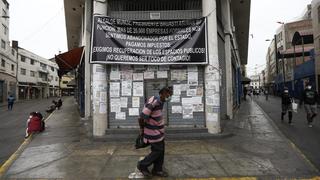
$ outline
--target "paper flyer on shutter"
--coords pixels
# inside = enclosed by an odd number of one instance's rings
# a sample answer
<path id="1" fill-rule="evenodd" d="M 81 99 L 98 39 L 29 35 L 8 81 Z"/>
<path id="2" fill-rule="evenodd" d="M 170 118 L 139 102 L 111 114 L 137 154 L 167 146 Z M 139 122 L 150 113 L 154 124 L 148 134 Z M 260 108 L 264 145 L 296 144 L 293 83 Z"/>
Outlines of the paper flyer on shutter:
<path id="1" fill-rule="evenodd" d="M 129 108 L 129 116 L 139 116 L 139 109 L 137 108 Z"/>
<path id="2" fill-rule="evenodd" d="M 143 87 L 143 82 L 133 82 L 133 96 L 137 96 L 142 97 L 144 92 Z"/>
<path id="3" fill-rule="evenodd" d="M 120 95 L 120 82 L 110 82 L 110 88 L 109 92 L 110 90 L 109 94 L 110 92 L 110 97 L 119 97 Z"/>
<path id="4" fill-rule="evenodd" d="M 132 97 L 132 107 L 138 107 L 139 109 L 140 105 L 140 97 Z"/>
<path id="5" fill-rule="evenodd" d="M 106 114 L 107 112 L 106 103 L 100 103 L 99 109 L 99 113 L 102 114 Z"/>
<path id="6" fill-rule="evenodd" d="M 122 93 L 121 92 L 122 96 L 131 96 L 132 82 L 133 81 L 122 81 L 122 85 L 121 89 Z"/>
<path id="7" fill-rule="evenodd" d="M 152 71 L 148 71 L 144 72 L 144 79 L 154 79 L 155 77 L 154 76 L 154 72 Z"/>
<path id="8" fill-rule="evenodd" d="M 182 95 L 181 94 L 181 86 L 179 85 L 173 85 L 173 95 L 178 96 Z"/>
<path id="9" fill-rule="evenodd" d="M 111 98 L 110 101 L 110 112 L 120 112 L 121 110 L 121 103 L 120 98 Z"/>
<path id="10" fill-rule="evenodd" d="M 124 112 L 117 112 L 115 118 L 119 120 L 125 120 L 126 118 L 126 113 Z"/>
<path id="11" fill-rule="evenodd" d="M 110 74 L 110 80 L 120 80 L 120 75 L 121 75 L 119 71 L 111 71 Z"/>
<path id="12" fill-rule="evenodd" d="M 191 104 L 186 104 L 184 105 L 183 106 L 183 119 L 192 119 L 193 117 L 193 105 Z"/>
<path id="13" fill-rule="evenodd" d="M 157 71 L 157 78 L 168 78 L 168 74 L 167 71 Z"/>
<path id="14" fill-rule="evenodd" d="M 197 86 L 198 84 L 198 72 L 188 72 L 188 85 Z"/>
<path id="15" fill-rule="evenodd" d="M 169 102 L 175 103 L 179 103 L 180 101 L 180 96 L 173 95 L 172 97 L 171 95 L 171 101 Z"/>
<path id="16" fill-rule="evenodd" d="M 144 73 L 133 73 L 133 80 L 136 81 L 143 81 L 143 77 L 144 79 L 143 74 Z"/>
<path id="17" fill-rule="evenodd" d="M 181 114 L 182 112 L 182 106 L 172 106 L 172 113 L 175 114 Z"/>
<path id="18" fill-rule="evenodd" d="M 107 96 L 106 98 L 107 94 L 106 92 L 100 92 L 100 102 L 106 102 L 107 100 Z"/>

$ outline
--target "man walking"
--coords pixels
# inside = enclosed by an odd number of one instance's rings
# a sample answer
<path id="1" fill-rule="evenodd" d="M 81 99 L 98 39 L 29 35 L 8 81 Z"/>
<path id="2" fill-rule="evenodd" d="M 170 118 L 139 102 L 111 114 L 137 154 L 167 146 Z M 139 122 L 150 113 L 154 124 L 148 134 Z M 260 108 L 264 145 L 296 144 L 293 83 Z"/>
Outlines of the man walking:
<path id="1" fill-rule="evenodd" d="M 284 120 L 284 116 L 288 111 L 289 125 L 292 125 L 292 98 L 289 93 L 288 88 L 286 88 L 285 86 L 284 91 L 282 95 L 282 107 L 281 122 L 285 121 Z"/>
<path id="2" fill-rule="evenodd" d="M 15 99 L 12 95 L 10 95 L 7 100 L 8 102 L 8 110 L 12 110 Z"/>
<path id="3" fill-rule="evenodd" d="M 159 96 L 153 96 L 149 98 L 144 107 L 141 114 L 139 119 L 140 131 L 144 138 L 144 142 L 151 145 L 151 153 L 144 158 L 143 160 L 139 161 L 137 167 L 145 177 L 150 177 L 153 175 L 163 177 L 167 177 L 168 173 L 163 170 L 164 156 L 165 151 L 164 134 L 164 121 L 162 112 L 164 103 L 169 101 L 172 94 L 172 89 L 168 87 L 163 87 L 159 92 Z M 153 169 L 151 174 L 148 167 L 153 164 Z"/>
<path id="4" fill-rule="evenodd" d="M 301 106 L 303 102 L 304 104 L 305 110 L 307 114 L 308 127 L 309 126 L 311 129 L 313 120 L 316 117 L 317 113 L 317 108 L 316 104 L 318 100 L 318 95 L 316 91 L 312 90 L 312 85 L 310 84 L 308 84 L 302 95 L 300 103 Z"/>

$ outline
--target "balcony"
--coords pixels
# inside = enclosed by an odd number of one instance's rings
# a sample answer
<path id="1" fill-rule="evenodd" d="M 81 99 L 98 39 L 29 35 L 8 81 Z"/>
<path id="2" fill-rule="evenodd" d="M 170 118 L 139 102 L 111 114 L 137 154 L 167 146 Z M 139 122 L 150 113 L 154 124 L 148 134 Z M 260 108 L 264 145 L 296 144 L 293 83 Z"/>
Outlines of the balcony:
<path id="1" fill-rule="evenodd" d="M 46 78 L 42 78 L 38 77 L 37 80 L 38 83 L 47 83 L 47 79 Z"/>
<path id="2" fill-rule="evenodd" d="M 39 67 L 37 68 L 38 72 L 47 73 L 48 73 L 48 71 L 46 67 Z"/>

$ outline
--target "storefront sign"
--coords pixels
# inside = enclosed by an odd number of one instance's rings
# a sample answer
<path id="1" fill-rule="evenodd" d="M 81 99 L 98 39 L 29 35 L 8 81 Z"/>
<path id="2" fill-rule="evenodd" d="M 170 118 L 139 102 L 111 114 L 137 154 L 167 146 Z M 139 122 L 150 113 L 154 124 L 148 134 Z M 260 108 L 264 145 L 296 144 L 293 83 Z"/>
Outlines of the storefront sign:
<path id="1" fill-rule="evenodd" d="M 176 64 L 207 64 L 206 33 L 206 18 L 186 20 L 163 20 L 141 21 L 133 21 L 102 16 L 94 16 L 91 55 L 90 63 L 134 64 L 151 64 L 155 65 Z"/>

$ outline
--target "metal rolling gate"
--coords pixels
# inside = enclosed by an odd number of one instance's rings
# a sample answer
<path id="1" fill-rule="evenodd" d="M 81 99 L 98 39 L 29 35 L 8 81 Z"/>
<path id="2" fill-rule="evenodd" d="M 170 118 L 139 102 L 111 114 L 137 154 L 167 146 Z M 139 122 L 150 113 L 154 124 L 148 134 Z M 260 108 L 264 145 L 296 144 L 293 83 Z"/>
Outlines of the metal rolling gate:
<path id="1" fill-rule="evenodd" d="M 151 13 L 158 13 L 160 16 L 159 20 L 178 19 L 189 19 L 202 17 L 202 7 L 201 0 L 156 0 L 152 1 L 148 0 L 108 0 L 108 16 L 118 18 L 132 20 L 150 20 Z M 166 124 L 169 126 L 186 127 L 184 126 L 193 127 L 205 127 L 205 117 L 204 112 L 195 112 L 192 119 L 183 119 L 181 114 L 171 114 L 172 106 L 179 103 L 168 103 L 164 108 L 164 113 Z M 158 93 L 160 86 L 167 85 L 172 85 L 178 83 L 188 83 L 186 82 L 179 82 L 171 81 L 170 78 L 171 71 L 168 69 L 168 78 L 164 79 L 144 80 L 144 97 L 140 97 L 140 106 L 139 111 L 141 111 L 144 103 L 147 98 Z M 138 127 L 137 118 L 138 117 L 128 116 L 128 112 L 126 112 L 126 120 L 115 120 L 115 113 L 109 111 L 109 128 L 130 127 Z M 204 68 L 198 65 L 198 76 L 199 86 L 204 87 Z M 128 109 L 132 104 L 132 98 L 128 96 Z M 185 92 L 181 92 L 181 98 L 187 97 Z M 201 101 L 204 103 L 204 93 Z M 185 65 L 185 70 L 188 70 Z"/>

